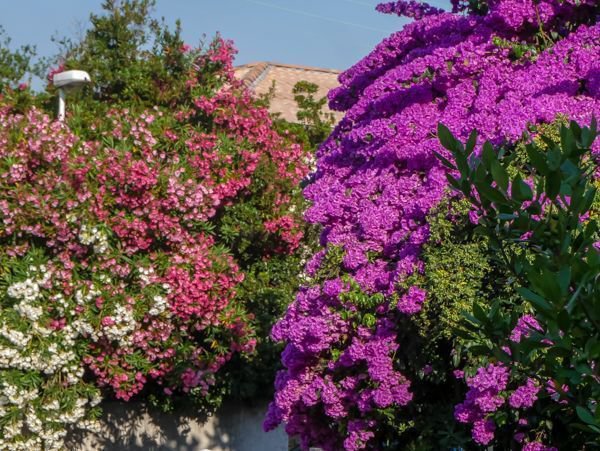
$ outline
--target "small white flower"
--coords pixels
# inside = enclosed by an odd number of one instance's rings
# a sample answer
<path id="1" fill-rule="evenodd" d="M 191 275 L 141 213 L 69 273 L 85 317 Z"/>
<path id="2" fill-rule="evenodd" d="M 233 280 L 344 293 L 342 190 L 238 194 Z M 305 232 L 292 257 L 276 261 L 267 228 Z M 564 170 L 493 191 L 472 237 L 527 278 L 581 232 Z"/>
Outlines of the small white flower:
<path id="1" fill-rule="evenodd" d="M 164 296 L 157 295 L 153 297 L 153 307 L 149 310 L 149 314 L 155 316 L 159 315 L 167 310 L 168 304 L 167 300 Z"/>
<path id="2" fill-rule="evenodd" d="M 33 302 L 39 297 L 40 293 L 39 285 L 32 279 L 29 278 L 24 281 L 15 283 L 11 285 L 7 288 L 7 295 L 15 299 L 20 299 L 29 302 Z"/>

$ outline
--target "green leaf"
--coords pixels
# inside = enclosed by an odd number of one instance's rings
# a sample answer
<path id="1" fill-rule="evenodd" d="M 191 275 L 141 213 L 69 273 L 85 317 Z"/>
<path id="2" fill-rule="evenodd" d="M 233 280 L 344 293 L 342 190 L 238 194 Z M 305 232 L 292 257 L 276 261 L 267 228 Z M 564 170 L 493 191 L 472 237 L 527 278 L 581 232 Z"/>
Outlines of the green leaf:
<path id="1" fill-rule="evenodd" d="M 459 150 L 458 150 L 453 154 L 455 155 L 455 159 L 456 165 L 464 179 L 468 176 L 469 172 L 469 167 L 467 159 L 464 153 L 463 153 Z"/>
<path id="2" fill-rule="evenodd" d="M 481 157 L 483 162 L 485 166 L 488 170 L 491 168 L 492 162 L 497 160 L 497 155 L 494 150 L 490 142 L 486 141 L 483 146 L 483 149 Z"/>
<path id="3" fill-rule="evenodd" d="M 450 131 L 445 125 L 440 122 L 438 125 L 438 138 L 443 146 L 447 149 L 454 153 L 457 148 L 456 144 L 456 140 Z"/>
<path id="4" fill-rule="evenodd" d="M 587 408 L 580 406 L 576 406 L 576 410 L 577 414 L 581 420 L 587 424 L 591 425 L 598 426 L 599 424 L 596 420 L 592 414 Z"/>
<path id="5" fill-rule="evenodd" d="M 560 192 L 561 184 L 561 179 L 560 172 L 556 171 L 551 171 L 546 178 L 546 182 L 545 187 L 546 194 L 549 199 L 555 199 Z"/>
<path id="6" fill-rule="evenodd" d="M 566 331 L 570 329 L 570 323 L 571 325 L 569 312 L 565 310 L 561 310 L 557 318 L 557 323 L 561 330 Z"/>
<path id="7" fill-rule="evenodd" d="M 483 323 L 486 323 L 488 319 L 488 316 L 479 304 L 475 303 L 474 305 L 473 303 L 473 314 L 476 319 Z"/>
<path id="8" fill-rule="evenodd" d="M 571 121 L 569 125 L 571 132 L 576 139 L 578 139 L 581 137 L 582 131 L 581 127 L 575 121 Z"/>
<path id="9" fill-rule="evenodd" d="M 580 207 L 580 214 L 583 214 L 587 212 L 591 209 L 593 203 L 597 192 L 596 188 L 592 188 L 585 192 L 585 193 L 583 197 L 583 201 L 581 206 Z"/>
<path id="10" fill-rule="evenodd" d="M 505 192 L 506 192 L 508 188 L 509 178 L 508 174 L 506 170 L 500 163 L 498 160 L 493 160 L 491 164 L 491 172 L 494 179 L 498 186 Z"/>
<path id="11" fill-rule="evenodd" d="M 541 214 L 542 211 L 540 202 L 534 201 L 533 201 L 526 210 L 530 215 L 537 215 Z"/>
<path id="12" fill-rule="evenodd" d="M 566 296 L 568 293 L 571 280 L 571 266 L 564 266 L 559 270 L 558 279 L 558 284 L 559 284 L 562 296 Z"/>
<path id="13" fill-rule="evenodd" d="M 474 176 L 473 178 L 475 183 L 485 183 L 488 173 L 484 166 L 481 162 L 482 161 L 478 160 L 475 165 L 474 168 Z"/>
<path id="14" fill-rule="evenodd" d="M 467 156 L 471 155 L 473 152 L 475 148 L 477 142 L 478 134 L 477 130 L 473 130 L 470 135 L 467 141 L 465 148 L 465 152 Z"/>
<path id="15" fill-rule="evenodd" d="M 476 186 L 477 191 L 483 196 L 492 202 L 498 205 L 503 205 L 507 204 L 507 199 L 498 189 L 494 188 L 489 185 L 485 183 L 481 183 Z"/>
<path id="16" fill-rule="evenodd" d="M 559 149 L 555 147 L 553 148 L 547 152 L 547 162 L 549 169 L 549 170 L 554 171 L 558 170 L 560 168 L 562 160 L 562 155 L 560 149 Z"/>
<path id="17" fill-rule="evenodd" d="M 592 120 L 591 127 L 587 129 L 587 127 L 582 130 L 581 137 L 581 141 L 582 145 L 585 149 L 589 149 L 592 145 L 597 135 L 597 121 L 595 117 Z"/>
<path id="18" fill-rule="evenodd" d="M 545 157 L 532 145 L 527 145 L 526 150 L 529 160 L 536 171 L 543 175 L 547 175 L 549 169 Z"/>
<path id="19" fill-rule="evenodd" d="M 373 327 L 376 323 L 377 321 L 374 315 L 368 313 L 364 315 L 363 314 L 362 322 L 365 326 L 369 327 Z"/>
<path id="20" fill-rule="evenodd" d="M 518 218 L 518 216 L 517 214 L 513 214 L 501 213 L 499 214 L 498 215 L 498 219 L 505 221 L 509 221 Z"/>
<path id="21" fill-rule="evenodd" d="M 452 170 L 456 170 L 456 166 L 451 162 L 439 153 L 435 151 L 434 150 L 434 154 L 442 164 L 444 166 Z"/>
<path id="22" fill-rule="evenodd" d="M 464 192 L 462 190 L 460 181 L 451 175 L 450 174 L 446 174 L 446 177 L 450 185 L 456 190 L 460 192 Z"/>
<path id="23" fill-rule="evenodd" d="M 521 202 L 531 200 L 533 199 L 533 193 L 530 186 L 522 180 L 521 176 L 517 174 L 517 176 L 513 182 L 511 189 L 511 195 L 516 201 Z"/>
<path id="24" fill-rule="evenodd" d="M 519 294 L 534 305 L 534 306 L 546 311 L 551 311 L 552 307 L 544 298 L 530 290 L 524 287 L 518 287 L 516 290 Z"/>
<path id="25" fill-rule="evenodd" d="M 573 134 L 572 130 L 564 126 L 562 126 L 560 130 L 561 140 L 561 145 L 563 150 L 567 156 L 573 155 L 576 149 L 576 145 L 575 138 Z"/>

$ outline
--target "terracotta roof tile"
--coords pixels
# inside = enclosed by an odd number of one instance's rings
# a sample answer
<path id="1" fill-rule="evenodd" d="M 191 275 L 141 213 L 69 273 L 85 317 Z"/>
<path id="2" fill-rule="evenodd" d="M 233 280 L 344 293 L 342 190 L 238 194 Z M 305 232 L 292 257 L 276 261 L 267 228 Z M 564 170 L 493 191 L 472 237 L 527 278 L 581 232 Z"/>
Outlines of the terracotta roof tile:
<path id="1" fill-rule="evenodd" d="M 257 95 L 267 94 L 275 81 L 275 91 L 269 108 L 272 113 L 279 113 L 283 119 L 293 122 L 297 122 L 297 106 L 294 99 L 293 88 L 298 81 L 307 81 L 319 85 L 318 97 L 325 97 L 329 90 L 339 85 L 337 78 L 340 72 L 336 70 L 267 62 L 258 62 L 235 67 L 236 76 L 242 80 L 247 87 Z M 342 113 L 333 112 L 336 120 L 341 119 Z M 326 112 L 331 112 L 327 107 Z"/>

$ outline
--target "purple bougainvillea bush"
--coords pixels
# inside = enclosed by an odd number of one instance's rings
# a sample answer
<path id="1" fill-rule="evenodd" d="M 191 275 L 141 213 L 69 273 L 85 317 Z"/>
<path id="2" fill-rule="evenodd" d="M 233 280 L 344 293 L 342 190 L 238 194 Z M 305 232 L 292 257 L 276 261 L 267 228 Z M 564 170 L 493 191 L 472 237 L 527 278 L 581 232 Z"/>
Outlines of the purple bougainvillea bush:
<path id="1" fill-rule="evenodd" d="M 449 409 L 445 423 L 454 423 L 454 405 L 448 392 L 464 384 L 461 370 L 454 372 L 459 380 L 443 385 L 432 383 L 441 371 L 449 374 L 460 362 L 441 368 L 427 356 L 437 353 L 450 360 L 461 360 L 452 349 L 433 349 L 419 334 L 419 316 L 431 300 L 425 281 L 429 276 L 423 253 L 432 232 L 431 215 L 446 201 L 448 190 L 445 171 L 434 152 L 444 153 L 436 133 L 438 123 L 443 123 L 463 142 L 474 128 L 495 146 L 518 142 L 525 132 L 566 117 L 587 126 L 600 111 L 600 27 L 597 23 L 600 7 L 596 0 L 492 0 L 484 1 L 453 1 L 454 10 L 451 14 L 412 0 L 381 4 L 376 9 L 417 19 L 379 44 L 374 51 L 340 76 L 341 86 L 330 93 L 330 106 L 347 114 L 318 152 L 317 170 L 304 193 L 312 205 L 305 215 L 308 221 L 322 226 L 321 249 L 306 266 L 306 284 L 272 332 L 273 339 L 288 343 L 282 357 L 284 367 L 276 379 L 276 393 L 264 425 L 269 430 L 284 422 L 288 433 L 299 436 L 303 446 L 316 445 L 328 450 L 389 449 L 439 449 L 473 441 L 463 433 L 472 434 L 475 443 L 491 442 L 493 425 L 482 420 L 474 429 L 440 431 L 433 423 L 434 416 Z M 472 401 L 481 389 L 489 402 L 500 401 L 490 390 L 499 392 L 507 388 L 504 379 L 494 387 L 485 371 L 504 374 L 506 368 L 482 365 L 480 371 L 467 379 Z M 513 394 L 514 405 L 527 406 L 536 388 L 528 382 Z M 526 449 L 536 449 L 536 436 L 521 440 Z M 422 442 L 427 434 L 441 438 L 430 448 Z M 457 397 L 464 401 L 464 387 Z M 465 271 L 456 261 L 456 271 Z"/>

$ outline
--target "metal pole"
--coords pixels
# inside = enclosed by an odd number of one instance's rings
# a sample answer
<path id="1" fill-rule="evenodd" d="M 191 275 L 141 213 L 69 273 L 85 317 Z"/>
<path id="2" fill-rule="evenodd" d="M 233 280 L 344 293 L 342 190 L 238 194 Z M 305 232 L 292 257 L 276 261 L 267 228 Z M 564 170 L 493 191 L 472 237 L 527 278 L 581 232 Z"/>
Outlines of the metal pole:
<path id="1" fill-rule="evenodd" d="M 65 118 L 65 113 L 66 105 L 65 101 L 66 97 L 65 93 L 63 89 L 59 89 L 58 92 L 58 114 L 57 114 L 59 122 L 63 122 Z"/>

